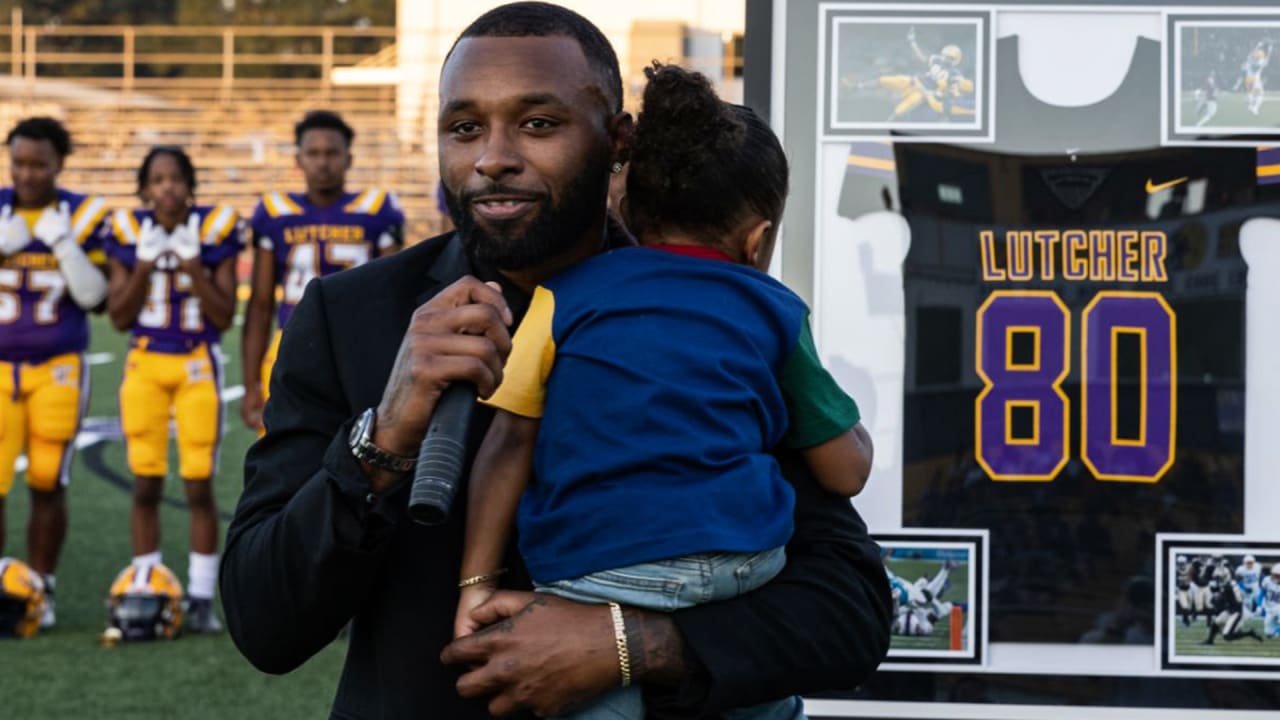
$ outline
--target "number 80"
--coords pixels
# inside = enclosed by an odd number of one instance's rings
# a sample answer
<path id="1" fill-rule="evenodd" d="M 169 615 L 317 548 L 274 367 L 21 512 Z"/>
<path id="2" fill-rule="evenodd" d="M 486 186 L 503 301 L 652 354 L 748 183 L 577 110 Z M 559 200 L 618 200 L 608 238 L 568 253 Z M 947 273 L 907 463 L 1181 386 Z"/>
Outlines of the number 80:
<path id="1" fill-rule="evenodd" d="M 1176 317 L 1161 295 L 1151 292 L 1099 291 L 1083 312 L 1081 334 L 1081 460 L 1099 480 L 1156 483 L 1173 463 L 1176 429 Z M 1069 400 L 1061 388 L 1070 368 L 1070 313 L 1054 291 L 994 291 L 977 312 L 977 372 L 985 384 L 975 403 L 975 459 L 995 481 L 1052 481 L 1068 462 Z M 1136 335 L 1140 354 L 1139 430 L 1136 438 L 1119 438 L 1117 416 L 1118 382 L 1116 352 L 1122 334 Z M 1020 332 L 1032 335 L 1035 352 L 1031 362 L 1015 363 L 1012 351 L 1013 337 Z M 1033 430 L 1030 437 L 1013 437 L 1012 415 L 1018 408 L 1031 410 Z"/>

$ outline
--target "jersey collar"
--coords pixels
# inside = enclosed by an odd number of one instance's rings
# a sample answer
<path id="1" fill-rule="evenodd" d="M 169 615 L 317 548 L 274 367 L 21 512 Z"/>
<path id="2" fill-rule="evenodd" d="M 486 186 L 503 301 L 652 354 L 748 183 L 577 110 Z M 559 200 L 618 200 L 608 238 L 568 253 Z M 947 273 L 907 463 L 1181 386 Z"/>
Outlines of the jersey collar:
<path id="1" fill-rule="evenodd" d="M 700 245 L 653 244 L 644 246 L 649 248 L 683 256 L 714 260 L 720 260 L 730 262 L 735 262 L 731 256 L 716 248 Z"/>

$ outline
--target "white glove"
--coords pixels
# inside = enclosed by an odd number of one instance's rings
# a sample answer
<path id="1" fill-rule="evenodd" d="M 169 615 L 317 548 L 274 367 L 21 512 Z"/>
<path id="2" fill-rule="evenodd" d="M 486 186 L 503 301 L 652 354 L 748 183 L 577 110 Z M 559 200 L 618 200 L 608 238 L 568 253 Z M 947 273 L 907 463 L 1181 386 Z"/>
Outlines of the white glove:
<path id="1" fill-rule="evenodd" d="M 170 249 L 183 261 L 189 261 L 199 257 L 201 249 L 199 237 L 199 227 L 200 219 L 195 213 L 191 213 L 187 222 L 176 227 L 169 235 Z"/>
<path id="2" fill-rule="evenodd" d="M 161 226 L 154 224 L 150 218 L 146 218 L 143 222 L 136 248 L 136 256 L 138 261 L 143 262 L 154 263 L 163 254 L 170 249 L 170 237 Z"/>
<path id="3" fill-rule="evenodd" d="M 22 250 L 31 242 L 31 237 L 25 220 L 20 215 L 12 215 L 9 208 L 5 207 L 0 217 L 0 256 L 8 257 Z"/>
<path id="4" fill-rule="evenodd" d="M 907 35 L 907 42 L 914 44 L 916 40 L 916 35 L 914 26 L 910 26 Z"/>
<path id="5" fill-rule="evenodd" d="M 67 201 L 62 201 L 56 209 L 52 207 L 46 208 L 41 214 L 34 227 L 33 236 L 52 248 L 62 241 L 71 238 L 71 227 L 69 207 Z"/>

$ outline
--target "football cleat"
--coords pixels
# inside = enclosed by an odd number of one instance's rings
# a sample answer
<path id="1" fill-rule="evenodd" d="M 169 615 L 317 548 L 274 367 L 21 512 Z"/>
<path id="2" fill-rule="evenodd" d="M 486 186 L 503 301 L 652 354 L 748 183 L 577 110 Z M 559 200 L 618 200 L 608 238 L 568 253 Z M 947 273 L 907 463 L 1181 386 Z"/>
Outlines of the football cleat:
<path id="1" fill-rule="evenodd" d="M 0 637 L 30 637 L 36 634 L 42 625 L 47 599 L 43 579 L 25 563 L 18 559 L 0 557 Z"/>
<path id="2" fill-rule="evenodd" d="M 44 611 L 41 616 L 40 623 L 40 629 L 45 630 L 52 629 L 56 624 L 55 597 L 52 590 L 48 590 L 46 594 Z"/>
<path id="3" fill-rule="evenodd" d="M 196 598 L 190 598 L 187 609 L 188 617 L 187 627 L 193 632 L 203 634 L 216 634 L 223 632 L 223 627 L 216 616 L 214 610 L 214 604 L 212 599 Z"/>
<path id="4" fill-rule="evenodd" d="M 117 628 L 123 641 L 162 639 L 173 639 L 180 633 L 183 617 L 183 589 L 177 577 L 165 565 L 157 564 L 137 566 L 131 564 L 119 573 L 112 585 L 107 600 L 108 628 Z"/>

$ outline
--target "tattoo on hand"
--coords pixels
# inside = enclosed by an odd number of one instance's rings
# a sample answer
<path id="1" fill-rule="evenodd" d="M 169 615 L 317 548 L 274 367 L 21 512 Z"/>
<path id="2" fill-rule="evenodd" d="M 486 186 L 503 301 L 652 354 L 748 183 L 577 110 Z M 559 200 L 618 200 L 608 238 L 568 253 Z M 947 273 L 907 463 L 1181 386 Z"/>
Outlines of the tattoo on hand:
<path id="1" fill-rule="evenodd" d="M 523 615 L 532 613 L 536 607 L 543 607 L 548 604 L 547 599 L 539 595 L 532 600 L 514 616 L 503 619 L 482 629 L 476 633 L 478 635 L 500 633 L 507 634 L 514 632 L 514 627 L 516 619 Z"/>

